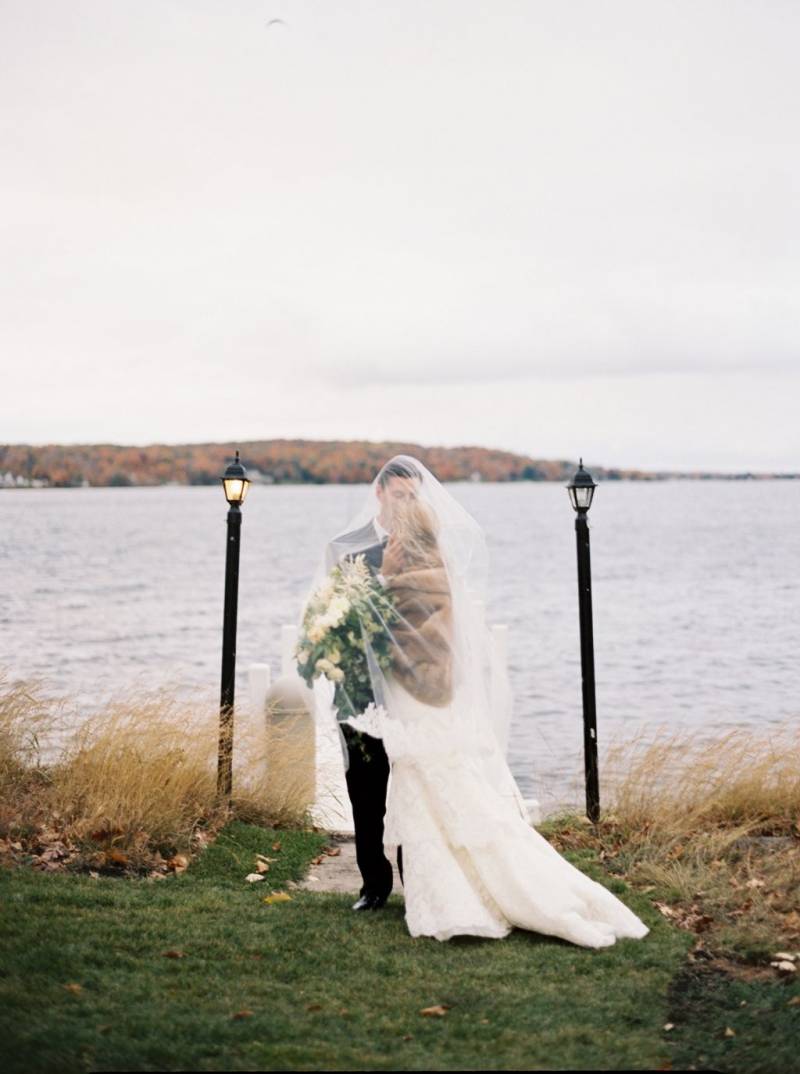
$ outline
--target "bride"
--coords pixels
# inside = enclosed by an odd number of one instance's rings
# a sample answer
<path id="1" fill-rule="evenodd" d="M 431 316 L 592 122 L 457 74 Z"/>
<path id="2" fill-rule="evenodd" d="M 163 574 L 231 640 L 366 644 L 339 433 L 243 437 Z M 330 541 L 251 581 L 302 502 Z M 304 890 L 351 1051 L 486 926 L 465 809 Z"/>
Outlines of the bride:
<path id="1" fill-rule="evenodd" d="M 405 914 L 409 934 L 445 940 L 459 933 L 501 939 L 515 927 L 555 936 L 585 947 L 602 948 L 621 938 L 643 938 L 650 930 L 617 896 L 570 864 L 529 823 L 525 804 L 503 754 L 512 697 L 507 681 L 497 688 L 505 669 L 492 666 L 491 643 L 483 612 L 488 568 L 487 544 L 481 527 L 418 459 L 401 454 L 388 461 L 371 485 L 369 496 L 345 532 L 332 543 L 338 559 L 362 551 L 393 601 L 397 616 L 391 623 L 381 620 L 390 637 L 391 663 L 380 665 L 364 632 L 374 702 L 361 714 L 343 721 L 355 730 L 381 740 L 390 764 L 383 843 L 386 850 L 402 848 Z M 380 556 L 372 554 L 377 534 L 384 530 Z M 394 481 L 380 480 L 384 472 L 392 473 Z M 379 505 L 377 526 L 369 523 Z"/>

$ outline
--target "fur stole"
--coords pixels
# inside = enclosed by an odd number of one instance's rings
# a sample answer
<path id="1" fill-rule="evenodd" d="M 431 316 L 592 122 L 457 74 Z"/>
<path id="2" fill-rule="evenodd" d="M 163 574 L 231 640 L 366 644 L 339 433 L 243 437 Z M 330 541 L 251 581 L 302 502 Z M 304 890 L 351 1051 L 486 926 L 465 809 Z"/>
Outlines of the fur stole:
<path id="1" fill-rule="evenodd" d="M 452 698 L 452 601 L 446 569 L 442 566 L 428 566 L 409 569 L 401 567 L 394 573 L 384 575 L 386 585 L 401 619 L 392 626 L 392 670 L 405 689 L 420 702 L 437 707 L 445 706 Z"/>

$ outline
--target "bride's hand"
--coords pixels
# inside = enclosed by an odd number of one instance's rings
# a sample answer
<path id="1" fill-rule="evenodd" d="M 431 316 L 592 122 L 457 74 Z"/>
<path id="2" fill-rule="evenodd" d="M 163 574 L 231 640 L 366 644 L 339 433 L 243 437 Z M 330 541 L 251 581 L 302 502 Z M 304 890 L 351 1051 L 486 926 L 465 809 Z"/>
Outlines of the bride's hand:
<path id="1" fill-rule="evenodd" d="M 381 572 L 385 577 L 402 572 L 404 556 L 401 543 L 394 535 L 391 535 L 385 547 L 384 553 L 381 565 Z"/>

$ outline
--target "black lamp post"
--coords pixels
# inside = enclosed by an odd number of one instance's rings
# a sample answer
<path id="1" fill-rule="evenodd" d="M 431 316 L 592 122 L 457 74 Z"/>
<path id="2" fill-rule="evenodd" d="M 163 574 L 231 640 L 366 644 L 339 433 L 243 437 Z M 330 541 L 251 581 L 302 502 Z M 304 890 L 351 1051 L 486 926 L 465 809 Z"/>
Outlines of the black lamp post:
<path id="1" fill-rule="evenodd" d="M 227 516 L 227 536 L 220 711 L 220 729 L 218 759 L 217 793 L 229 801 L 232 791 L 232 764 L 236 643 L 238 595 L 239 552 L 242 515 L 240 507 L 245 498 L 249 484 L 244 466 L 240 462 L 237 448 L 235 461 L 228 465 L 221 479 L 229 508 Z"/>
<path id="2" fill-rule="evenodd" d="M 599 792 L 597 748 L 595 689 L 591 588 L 590 551 L 589 530 L 587 516 L 596 486 L 590 475 L 583 467 L 581 457 L 579 468 L 567 487 L 572 505 L 576 512 L 575 526 L 576 534 L 579 602 L 584 738 L 586 801 L 587 817 L 594 823 L 599 819 Z"/>

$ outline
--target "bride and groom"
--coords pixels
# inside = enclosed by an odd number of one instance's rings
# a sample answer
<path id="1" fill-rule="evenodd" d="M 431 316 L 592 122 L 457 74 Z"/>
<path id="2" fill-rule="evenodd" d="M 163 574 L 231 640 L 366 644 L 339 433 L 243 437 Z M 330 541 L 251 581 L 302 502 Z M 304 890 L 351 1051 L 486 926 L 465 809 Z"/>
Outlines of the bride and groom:
<path id="1" fill-rule="evenodd" d="M 316 582 L 340 562 L 361 556 L 391 599 L 395 613 L 381 624 L 390 657 L 382 660 L 371 623 L 362 630 L 373 702 L 357 715 L 336 712 L 345 750 L 346 781 L 353 812 L 357 861 L 363 883 L 354 910 L 380 909 L 393 889 L 393 869 L 387 853 L 395 852 L 404 895 L 406 923 L 411 935 L 445 940 L 459 933 L 501 939 L 516 926 L 593 948 L 609 946 L 619 938 L 643 938 L 650 930 L 617 896 L 570 864 L 530 825 L 526 807 L 501 746 L 510 715 L 511 690 L 497 688 L 497 676 L 506 672 L 492 664 L 491 643 L 483 612 L 488 572 L 487 544 L 482 528 L 417 458 L 397 454 L 380 469 L 361 507 L 343 531 L 329 542 Z"/>

